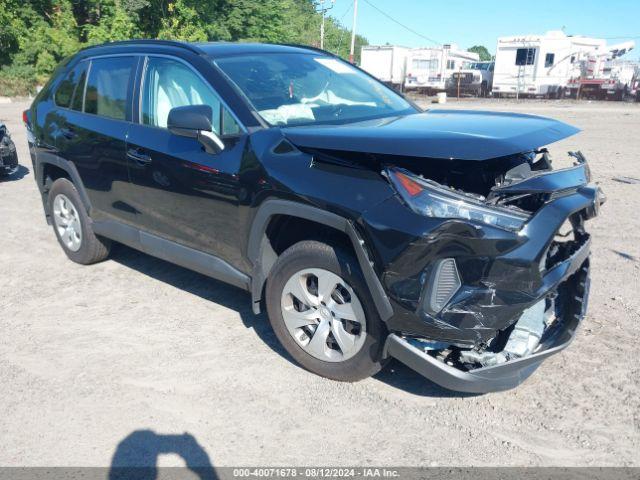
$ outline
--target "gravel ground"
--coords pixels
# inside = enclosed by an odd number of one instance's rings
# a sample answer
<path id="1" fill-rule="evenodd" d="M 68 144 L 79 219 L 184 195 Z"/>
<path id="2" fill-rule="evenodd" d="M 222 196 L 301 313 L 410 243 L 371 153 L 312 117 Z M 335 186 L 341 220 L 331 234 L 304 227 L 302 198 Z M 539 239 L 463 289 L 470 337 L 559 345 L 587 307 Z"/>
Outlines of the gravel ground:
<path id="1" fill-rule="evenodd" d="M 0 106 L 0 118 L 7 123 L 20 152 L 21 171 L 0 185 L 0 413 L 0 466 L 106 466 L 130 462 L 147 465 L 155 451 L 162 451 L 159 465 L 183 465 L 178 455 L 206 458 L 215 466 L 252 465 L 486 465 L 640 466 L 640 368 L 637 363 L 640 328 L 640 233 L 640 184 L 615 182 L 617 176 L 640 178 L 640 108 L 639 104 L 533 101 L 463 100 L 445 106 L 526 112 L 559 118 L 582 128 L 584 132 L 553 147 L 560 159 L 568 149 L 581 149 L 590 160 L 593 173 L 609 198 L 599 218 L 589 224 L 594 237 L 592 292 L 589 313 L 576 340 L 567 350 L 545 362 L 532 378 L 513 391 L 479 396 L 461 396 L 438 387 L 396 362 L 376 377 L 354 384 L 335 383 L 312 375 L 293 364 L 278 345 L 265 316 L 252 316 L 247 293 L 124 247 L 117 248 L 111 260 L 87 268 L 68 262 L 45 222 L 28 155 L 25 132 L 19 120 L 25 101 Z"/>

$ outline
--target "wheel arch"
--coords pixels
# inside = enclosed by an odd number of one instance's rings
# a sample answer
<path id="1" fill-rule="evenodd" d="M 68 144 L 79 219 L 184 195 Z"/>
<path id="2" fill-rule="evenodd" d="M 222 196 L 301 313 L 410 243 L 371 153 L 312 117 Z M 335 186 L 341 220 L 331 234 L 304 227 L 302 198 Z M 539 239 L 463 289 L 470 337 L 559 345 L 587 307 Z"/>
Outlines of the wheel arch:
<path id="1" fill-rule="evenodd" d="M 73 184 L 77 191 L 84 206 L 90 217 L 91 207 L 91 203 L 82 183 L 81 178 L 76 168 L 72 163 L 57 156 L 50 155 L 43 159 L 39 159 L 36 174 L 36 178 L 40 192 L 41 192 L 46 216 L 49 222 L 50 213 L 48 210 L 48 194 L 50 186 L 47 183 L 47 178 L 51 177 L 50 172 L 63 172 L 67 175 L 56 175 L 51 179 L 55 181 L 59 178 L 68 178 Z"/>
<path id="2" fill-rule="evenodd" d="M 333 213 L 310 205 L 288 200 L 271 199 L 265 201 L 259 208 L 255 216 L 250 230 L 247 248 L 247 256 L 253 265 L 251 287 L 253 309 L 255 313 L 259 313 L 266 280 L 278 256 L 271 244 L 267 232 L 274 219 L 279 216 L 292 217 L 333 229 L 345 235 L 354 251 L 377 310 L 382 320 L 385 321 L 393 315 L 393 310 L 366 250 L 364 241 L 361 237 L 352 221 Z"/>

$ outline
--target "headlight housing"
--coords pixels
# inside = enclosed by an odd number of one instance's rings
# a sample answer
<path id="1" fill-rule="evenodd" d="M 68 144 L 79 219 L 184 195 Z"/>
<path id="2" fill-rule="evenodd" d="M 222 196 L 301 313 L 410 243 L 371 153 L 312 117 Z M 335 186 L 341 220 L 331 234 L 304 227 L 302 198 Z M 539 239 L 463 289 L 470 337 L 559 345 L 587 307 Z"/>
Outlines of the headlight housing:
<path id="1" fill-rule="evenodd" d="M 407 205 L 414 211 L 419 214 L 434 218 L 470 220 L 511 231 L 519 231 L 530 216 L 525 214 L 496 207 L 489 207 L 473 196 L 455 192 L 436 183 L 425 179 L 400 168 L 391 167 L 386 170 L 387 176 Z"/>

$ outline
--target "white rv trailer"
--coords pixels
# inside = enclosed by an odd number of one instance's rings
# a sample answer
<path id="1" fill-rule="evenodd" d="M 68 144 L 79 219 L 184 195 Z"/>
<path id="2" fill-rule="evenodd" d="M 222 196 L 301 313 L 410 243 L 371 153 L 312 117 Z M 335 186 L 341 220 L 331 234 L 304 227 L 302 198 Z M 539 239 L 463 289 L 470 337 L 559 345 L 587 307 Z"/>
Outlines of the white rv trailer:
<path id="1" fill-rule="evenodd" d="M 497 44 L 493 85 L 493 95 L 498 96 L 506 95 L 563 97 L 569 81 L 579 71 L 578 58 L 586 52 L 602 50 L 606 48 L 606 40 L 576 36 L 568 36 L 561 31 L 550 31 L 543 35 L 524 35 L 499 38 Z"/>
<path id="2" fill-rule="evenodd" d="M 401 87 L 404 81 L 406 70 L 406 60 L 409 49 L 405 47 L 388 45 L 386 46 L 363 46 L 361 50 L 361 60 L 360 67 L 376 78 L 385 83 L 396 88 Z"/>
<path id="3" fill-rule="evenodd" d="M 407 71 L 405 79 L 405 90 L 419 90 L 431 93 L 446 90 L 448 81 L 453 73 L 462 69 L 472 63 L 479 61 L 479 54 L 462 50 L 455 45 L 443 45 L 439 47 L 411 49 L 407 57 Z"/>

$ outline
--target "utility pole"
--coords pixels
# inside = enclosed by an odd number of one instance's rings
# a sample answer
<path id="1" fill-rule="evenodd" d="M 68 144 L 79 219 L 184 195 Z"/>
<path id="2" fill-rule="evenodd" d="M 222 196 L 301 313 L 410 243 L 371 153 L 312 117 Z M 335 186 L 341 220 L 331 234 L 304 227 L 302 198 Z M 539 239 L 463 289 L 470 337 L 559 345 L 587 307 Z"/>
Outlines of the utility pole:
<path id="1" fill-rule="evenodd" d="M 324 4 L 326 0 L 321 0 L 315 5 L 320 8 L 319 13 L 321 13 L 322 18 L 321 22 L 320 33 L 320 49 L 324 49 L 325 28 L 325 24 L 326 12 L 332 9 L 335 5 L 335 0 L 331 0 L 331 6 L 325 8 Z"/>
<path id="2" fill-rule="evenodd" d="M 350 63 L 354 64 L 355 58 L 354 56 L 355 50 L 356 28 L 357 22 L 358 0 L 354 0 L 354 10 L 352 28 L 352 32 L 350 52 L 349 59 Z"/>

